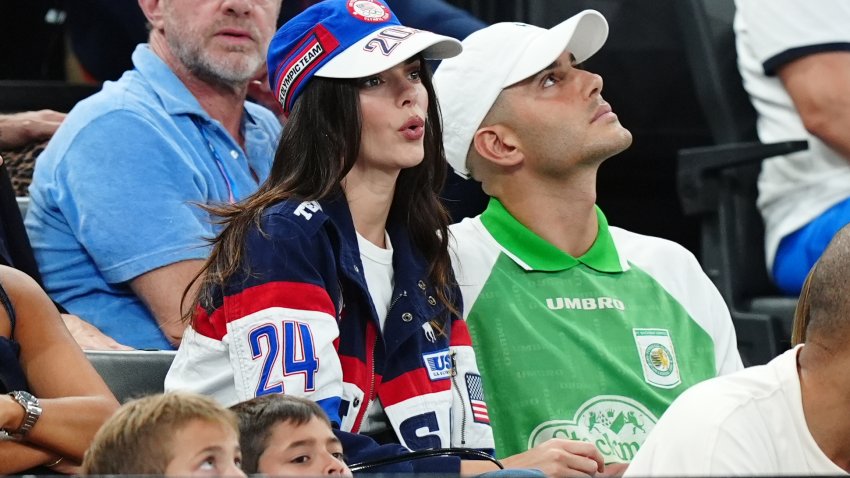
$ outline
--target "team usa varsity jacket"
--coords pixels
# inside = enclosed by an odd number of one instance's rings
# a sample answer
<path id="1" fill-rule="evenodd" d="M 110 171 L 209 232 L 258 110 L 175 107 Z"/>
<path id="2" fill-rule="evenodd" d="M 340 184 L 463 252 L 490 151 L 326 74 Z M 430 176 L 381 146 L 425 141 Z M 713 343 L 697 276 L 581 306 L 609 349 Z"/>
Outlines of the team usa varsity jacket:
<path id="1" fill-rule="evenodd" d="M 209 395 L 228 405 L 273 392 L 307 397 L 319 403 L 339 430 L 339 435 L 350 463 L 407 452 L 397 445 L 378 446 L 366 437 L 355 435 L 362 427 L 370 403 L 379 398 L 397 440 L 408 449 L 463 447 L 492 451 L 493 441 L 481 381 L 465 321 L 450 315 L 427 280 L 427 262 L 419 255 L 402 225 L 390 217 L 387 228 L 393 247 L 394 291 L 382 332 L 367 286 L 352 219 L 344 196 L 334 200 L 314 202 L 282 201 L 263 212 L 260 229 L 251 230 L 245 243 L 244 271 L 217 292 L 211 310 L 200 310 L 185 336 L 166 380 L 166 389 L 189 390 Z M 398 467 L 380 471 L 458 472 L 459 459 L 440 457 L 405 463 Z M 444 324 L 442 334 L 430 324 L 435 319 Z M 455 289 L 456 307 L 461 310 L 460 293 Z"/>

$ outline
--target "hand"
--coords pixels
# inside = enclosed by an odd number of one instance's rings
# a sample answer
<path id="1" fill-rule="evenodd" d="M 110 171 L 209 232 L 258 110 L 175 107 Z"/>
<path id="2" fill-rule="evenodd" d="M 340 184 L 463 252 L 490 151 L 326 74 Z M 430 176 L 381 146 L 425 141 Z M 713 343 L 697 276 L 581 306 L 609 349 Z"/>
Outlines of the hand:
<path id="1" fill-rule="evenodd" d="M 4 115 L 0 115 L 0 149 L 14 149 L 30 143 L 51 137 L 64 119 L 66 115 L 52 110 L 40 110 Z"/>
<path id="2" fill-rule="evenodd" d="M 84 321 L 76 315 L 68 314 L 61 314 L 63 321 L 74 339 L 83 350 L 133 350 L 133 348 L 120 344 L 110 337 L 104 334 L 94 326 Z"/>
<path id="3" fill-rule="evenodd" d="M 605 465 L 602 475 L 608 477 L 621 477 L 625 472 L 628 467 L 628 463 L 613 463 Z"/>
<path id="4" fill-rule="evenodd" d="M 598 472 L 602 472 L 604 468 L 604 463 L 601 453 L 590 443 L 557 438 L 553 438 L 525 452 L 503 459 L 502 463 L 507 468 L 535 468 L 540 470 L 550 478 L 569 476 L 593 476 Z"/>
<path id="5" fill-rule="evenodd" d="M 0 397 L 0 429 L 9 430 L 15 430 L 22 424 L 25 417 L 25 412 L 22 406 L 10 396 L 6 394 L 2 394 Z"/>
<path id="6" fill-rule="evenodd" d="M 77 464 L 72 460 L 65 458 L 57 464 L 48 468 L 57 474 L 76 475 L 81 475 L 82 473 L 81 465 Z"/>

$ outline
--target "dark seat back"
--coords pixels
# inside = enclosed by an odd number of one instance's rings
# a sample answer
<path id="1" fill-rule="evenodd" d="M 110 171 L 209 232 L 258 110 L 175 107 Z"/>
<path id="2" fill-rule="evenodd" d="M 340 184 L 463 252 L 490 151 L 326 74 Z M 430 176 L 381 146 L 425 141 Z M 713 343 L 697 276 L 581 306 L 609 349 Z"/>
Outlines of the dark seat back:
<path id="1" fill-rule="evenodd" d="M 757 141 L 756 122 L 756 113 L 744 88 L 738 68 L 733 25 L 736 8 L 733 0 L 675 0 L 676 11 L 682 30 L 686 56 L 703 113 L 707 121 L 713 138 L 717 144 Z"/>
<path id="2" fill-rule="evenodd" d="M 123 404 L 130 399 L 152 394 L 164 392 L 164 380 L 176 353 L 172 351 L 86 351 L 86 355 L 89 360 L 118 400 Z"/>
<path id="3" fill-rule="evenodd" d="M 79 101 L 95 93 L 100 90 L 100 86 L 70 83 L 59 81 L 33 81 L 11 80 L 0 80 L 0 112 L 16 112 L 46 109 L 51 109 L 62 112 L 68 112 Z"/>
<path id="4" fill-rule="evenodd" d="M 784 349 L 785 336 L 790 336 L 790 326 L 796 299 L 781 297 L 769 277 L 765 261 L 763 220 L 756 206 L 758 177 L 762 159 L 779 153 L 768 153 L 769 145 L 759 145 L 756 127 L 756 113 L 744 88 L 738 68 L 733 25 L 735 14 L 734 0 L 675 0 L 687 58 L 702 111 L 708 123 L 716 148 L 702 148 L 679 151 L 679 187 L 684 209 L 701 213 L 701 262 L 728 304 L 737 328 L 742 355 L 750 354 L 750 363 L 762 363 Z M 694 161 L 717 164 L 710 173 L 693 174 L 693 170 L 704 167 Z M 704 205 L 689 205 L 689 201 L 701 194 Z"/>

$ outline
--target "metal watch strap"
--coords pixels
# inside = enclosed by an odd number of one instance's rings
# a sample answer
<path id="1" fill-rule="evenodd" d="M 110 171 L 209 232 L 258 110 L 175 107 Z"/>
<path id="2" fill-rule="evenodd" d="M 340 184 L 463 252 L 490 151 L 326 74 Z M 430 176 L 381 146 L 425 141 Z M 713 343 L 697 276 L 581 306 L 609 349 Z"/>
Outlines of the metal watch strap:
<path id="1" fill-rule="evenodd" d="M 14 391 L 7 394 L 23 407 L 25 412 L 23 421 L 19 428 L 15 430 L 6 430 L 11 437 L 18 438 L 24 437 L 31 429 L 40 417 L 42 412 L 42 409 L 37 398 L 25 391 Z"/>

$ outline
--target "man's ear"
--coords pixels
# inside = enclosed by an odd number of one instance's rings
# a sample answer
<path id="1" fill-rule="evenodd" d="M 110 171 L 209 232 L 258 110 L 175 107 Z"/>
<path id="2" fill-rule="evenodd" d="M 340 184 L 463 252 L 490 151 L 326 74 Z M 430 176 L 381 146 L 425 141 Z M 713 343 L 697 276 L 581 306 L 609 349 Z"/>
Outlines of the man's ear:
<path id="1" fill-rule="evenodd" d="M 145 15 L 153 30 L 162 28 L 163 21 L 162 20 L 163 15 L 162 10 L 162 0 L 138 0 L 139 5 Z"/>
<path id="2" fill-rule="evenodd" d="M 508 167 L 517 165 L 521 163 L 524 156 L 518 146 L 518 138 L 514 132 L 509 128 L 500 124 L 481 127 L 475 133 L 473 139 L 473 145 L 478 154 L 485 159 L 499 166 Z"/>

